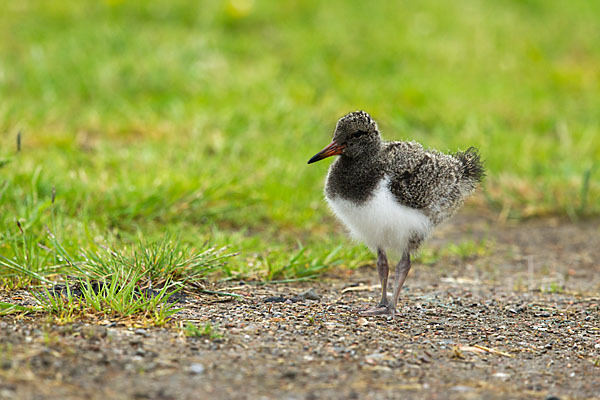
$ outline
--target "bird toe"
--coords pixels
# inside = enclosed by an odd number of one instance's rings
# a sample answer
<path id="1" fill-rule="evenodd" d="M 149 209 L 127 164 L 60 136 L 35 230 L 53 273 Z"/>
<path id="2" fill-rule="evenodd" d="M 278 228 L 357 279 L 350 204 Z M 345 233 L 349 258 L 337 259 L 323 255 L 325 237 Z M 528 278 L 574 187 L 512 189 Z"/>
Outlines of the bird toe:
<path id="1" fill-rule="evenodd" d="M 389 306 L 378 306 L 376 307 L 370 308 L 366 310 L 361 311 L 358 313 L 362 316 L 371 316 L 386 315 L 390 315 L 391 313 Z"/>

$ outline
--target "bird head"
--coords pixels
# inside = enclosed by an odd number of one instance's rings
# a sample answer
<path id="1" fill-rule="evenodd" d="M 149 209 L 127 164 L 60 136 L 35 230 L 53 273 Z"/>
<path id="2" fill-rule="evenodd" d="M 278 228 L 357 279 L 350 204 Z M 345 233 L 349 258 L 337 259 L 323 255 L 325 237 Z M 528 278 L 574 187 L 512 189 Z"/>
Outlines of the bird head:
<path id="1" fill-rule="evenodd" d="M 366 111 L 356 111 L 350 113 L 339 119 L 334 132 L 332 142 L 309 160 L 309 164 L 334 155 L 343 155 L 351 158 L 355 158 L 372 151 L 378 148 L 381 143 L 381 139 L 376 122 L 370 116 Z"/>

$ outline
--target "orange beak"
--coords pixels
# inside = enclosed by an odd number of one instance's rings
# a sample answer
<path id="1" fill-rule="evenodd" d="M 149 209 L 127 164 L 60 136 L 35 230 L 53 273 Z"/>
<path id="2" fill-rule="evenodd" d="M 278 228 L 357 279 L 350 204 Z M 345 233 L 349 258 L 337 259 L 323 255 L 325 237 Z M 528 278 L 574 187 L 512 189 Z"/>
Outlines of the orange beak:
<path id="1" fill-rule="evenodd" d="M 329 145 L 313 156 L 307 163 L 310 164 L 331 156 L 341 154 L 343 149 L 345 148 L 345 145 L 341 145 L 334 141 L 332 141 Z"/>

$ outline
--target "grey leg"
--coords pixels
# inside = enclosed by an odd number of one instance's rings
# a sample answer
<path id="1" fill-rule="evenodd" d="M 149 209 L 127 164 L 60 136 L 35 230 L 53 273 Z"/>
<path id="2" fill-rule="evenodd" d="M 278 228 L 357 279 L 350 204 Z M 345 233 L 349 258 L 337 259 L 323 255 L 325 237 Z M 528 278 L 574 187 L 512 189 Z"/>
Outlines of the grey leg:
<path id="1" fill-rule="evenodd" d="M 381 287 L 381 298 L 380 302 L 377 307 L 371 308 L 367 310 L 360 312 L 361 315 L 368 316 L 380 315 L 385 314 L 389 314 L 389 302 L 387 296 L 387 287 L 389 271 L 389 267 L 387 257 L 385 253 L 382 249 L 378 249 L 377 269 L 380 281 Z"/>
<path id="2" fill-rule="evenodd" d="M 387 306 L 389 303 L 387 296 L 387 287 L 389 271 L 389 267 L 387 257 L 385 253 L 382 249 L 378 249 L 377 269 L 379 276 L 381 287 L 382 294 L 381 295 L 381 300 L 379 304 L 380 307 Z"/>
<path id="3" fill-rule="evenodd" d="M 392 298 L 392 302 L 389 306 L 391 316 L 394 318 L 396 310 L 396 307 L 400 291 L 407 276 L 410 270 L 411 266 L 410 255 L 408 251 L 403 253 L 402 258 L 396 267 L 395 274 L 395 279 L 394 290 Z"/>

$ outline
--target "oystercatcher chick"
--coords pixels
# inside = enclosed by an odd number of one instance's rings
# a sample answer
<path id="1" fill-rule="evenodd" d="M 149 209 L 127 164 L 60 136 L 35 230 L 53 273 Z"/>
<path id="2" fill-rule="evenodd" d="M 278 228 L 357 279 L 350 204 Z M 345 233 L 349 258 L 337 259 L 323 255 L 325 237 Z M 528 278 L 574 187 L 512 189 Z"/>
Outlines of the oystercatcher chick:
<path id="1" fill-rule="evenodd" d="M 377 269 L 381 285 L 381 300 L 377 306 L 360 313 L 366 316 L 390 314 L 394 318 L 399 294 L 411 266 L 410 254 L 415 252 L 436 226 L 448 218 L 462 206 L 466 197 L 472 193 L 484 176 L 484 169 L 477 150 L 472 147 L 463 152 L 447 154 L 424 148 L 420 143 L 399 141 L 393 142 L 383 141 L 375 121 L 364 110 L 347 114 L 338 121 L 330 144 L 310 159 L 309 164 L 334 155 L 340 155 L 329 168 L 325 186 L 325 197 L 332 210 L 347 228 L 353 238 L 366 244 L 377 256 Z M 391 302 L 387 298 L 387 288 L 389 269 L 386 251 L 401 258 L 396 267 L 395 280 Z"/>

